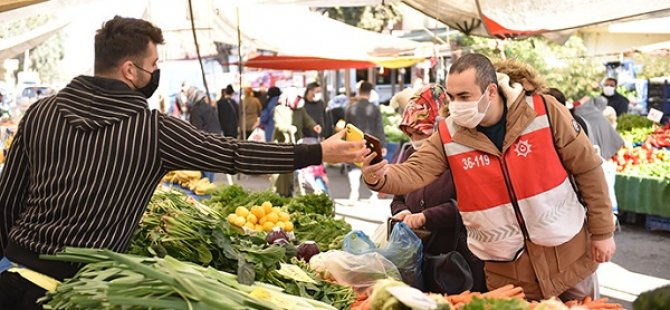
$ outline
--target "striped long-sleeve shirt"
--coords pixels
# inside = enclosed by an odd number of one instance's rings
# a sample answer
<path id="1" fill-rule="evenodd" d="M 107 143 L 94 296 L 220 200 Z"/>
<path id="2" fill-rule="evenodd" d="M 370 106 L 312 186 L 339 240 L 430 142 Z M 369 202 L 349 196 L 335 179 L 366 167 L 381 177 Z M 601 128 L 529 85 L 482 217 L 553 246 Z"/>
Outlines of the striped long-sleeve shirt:
<path id="1" fill-rule="evenodd" d="M 12 261 L 57 278 L 69 277 L 77 270 L 38 259 L 38 255 L 57 252 L 66 246 L 106 248 L 124 252 L 154 190 L 167 171 L 183 169 L 253 174 L 284 173 L 307 166 L 321 163 L 321 148 L 317 145 L 285 145 L 242 142 L 216 134 L 201 132 L 185 122 L 148 109 L 146 99 L 119 81 L 94 77 L 79 76 L 55 96 L 44 99 L 32 105 L 21 121 L 0 179 L 0 257 L 6 256 Z"/>

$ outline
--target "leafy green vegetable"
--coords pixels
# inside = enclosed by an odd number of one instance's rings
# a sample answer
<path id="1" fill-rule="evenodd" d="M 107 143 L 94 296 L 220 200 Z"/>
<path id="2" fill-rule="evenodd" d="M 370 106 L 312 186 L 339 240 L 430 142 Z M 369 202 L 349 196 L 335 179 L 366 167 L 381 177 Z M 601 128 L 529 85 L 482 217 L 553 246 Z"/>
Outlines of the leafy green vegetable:
<path id="1" fill-rule="evenodd" d="M 529 309 L 528 304 L 524 301 L 520 299 L 514 298 L 509 299 L 505 299 L 483 298 L 475 297 L 472 301 L 466 304 L 462 309 L 465 310 L 493 310 L 491 309 L 500 310 L 525 310 Z"/>
<path id="2" fill-rule="evenodd" d="M 322 249 L 340 248 L 344 236 L 351 230 L 351 226 L 342 220 L 335 220 L 333 203 L 327 195 L 310 195 L 298 197 L 290 200 L 269 192 L 250 193 L 238 186 L 229 186 L 219 189 L 203 206 L 179 192 L 159 192 L 155 193 L 131 242 L 130 253 L 145 256 L 172 257 L 210 267 L 237 275 L 236 279 L 243 284 L 251 286 L 255 281 L 277 283 L 285 280 L 288 286 L 291 282 L 274 273 L 284 263 L 296 256 L 296 246 L 292 243 L 268 245 L 265 233 L 257 233 L 245 234 L 241 229 L 228 223 L 226 217 L 239 206 L 248 206 L 259 205 L 268 200 L 275 206 L 286 205 L 287 209 L 295 211 L 291 216 L 295 225 L 294 234 L 299 241 L 315 240 Z M 337 308 L 344 308 L 353 300 L 348 289 L 323 281 L 308 287 L 294 283 L 289 287 L 284 287 L 289 293 L 321 300 L 327 303 L 336 303 Z"/>
<path id="3" fill-rule="evenodd" d="M 153 196 L 141 221 L 131 240 L 129 252 L 140 255 L 157 255 L 161 256 L 170 255 L 179 259 L 195 262 L 205 265 L 209 265 L 213 258 L 208 237 L 211 233 L 211 227 L 215 226 L 218 220 L 209 216 L 209 211 L 207 207 L 187 202 L 187 196 L 174 192 L 158 192 Z"/>
<path id="4" fill-rule="evenodd" d="M 617 130 L 621 133 L 637 128 L 652 128 L 653 122 L 643 116 L 630 114 L 624 114 L 617 118 Z"/>
<path id="5" fill-rule="evenodd" d="M 291 216 L 294 222 L 295 228 L 294 232 L 297 239 L 301 241 L 315 241 L 318 245 L 320 249 L 330 249 L 330 244 L 351 231 L 351 225 L 345 222 L 344 220 L 331 218 L 320 214 L 311 214 L 293 213 Z"/>
<path id="6" fill-rule="evenodd" d="M 283 275 L 275 271 L 271 272 L 268 276 L 268 283 L 276 285 L 282 288 L 288 293 L 293 295 L 320 301 L 333 306 L 338 309 L 349 309 L 356 299 L 356 296 L 352 288 L 321 280 L 311 268 L 305 263 L 294 258 L 291 262 L 299 267 L 317 284 L 300 281 Z"/>
<path id="7" fill-rule="evenodd" d="M 297 304 L 295 308 L 306 309 L 335 309 L 323 303 L 282 293 L 279 288 L 275 288 L 266 284 L 251 286 L 240 284 L 235 275 L 177 260 L 169 256 L 162 258 L 152 258 L 115 253 L 108 250 L 67 248 L 65 252 L 41 258 L 65 261 L 90 263 L 85 266 L 72 278 L 59 285 L 55 291 L 40 299 L 46 309 L 206 309 L 283 309 L 271 300 L 258 298 L 253 292 L 268 291 L 268 295 Z"/>
<path id="8" fill-rule="evenodd" d="M 318 214 L 326 216 L 331 218 L 334 217 L 335 213 L 334 203 L 328 195 L 324 194 L 309 194 L 302 196 L 298 196 L 291 200 L 286 206 L 290 214 L 291 213 L 296 213 L 297 212 L 307 214 Z"/>
<path id="9" fill-rule="evenodd" d="M 643 310 L 662 309 L 667 308 L 670 304 L 670 285 L 666 285 L 666 286 L 658 288 L 657 289 L 640 294 L 638 298 L 634 301 L 633 306 L 633 310 Z"/>

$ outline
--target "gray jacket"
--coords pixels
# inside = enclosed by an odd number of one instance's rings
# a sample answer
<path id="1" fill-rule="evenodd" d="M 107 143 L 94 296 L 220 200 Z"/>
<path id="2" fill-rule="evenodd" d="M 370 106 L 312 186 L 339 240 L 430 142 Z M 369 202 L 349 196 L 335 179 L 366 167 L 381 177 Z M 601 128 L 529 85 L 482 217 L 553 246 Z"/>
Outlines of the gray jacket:
<path id="1" fill-rule="evenodd" d="M 368 100 L 363 99 L 345 109 L 345 121 L 352 124 L 360 129 L 365 133 L 372 135 L 379 139 L 384 146 L 385 144 L 385 137 L 383 121 L 379 106 L 375 105 Z"/>
<path id="2" fill-rule="evenodd" d="M 624 144 L 624 141 L 603 115 L 602 110 L 598 104 L 598 100 L 594 100 L 592 99 L 574 109 L 574 114 L 581 117 L 586 121 L 588 128 L 587 127 L 588 136 L 594 145 L 598 145 L 601 150 L 601 156 L 606 159 L 612 158 Z"/>

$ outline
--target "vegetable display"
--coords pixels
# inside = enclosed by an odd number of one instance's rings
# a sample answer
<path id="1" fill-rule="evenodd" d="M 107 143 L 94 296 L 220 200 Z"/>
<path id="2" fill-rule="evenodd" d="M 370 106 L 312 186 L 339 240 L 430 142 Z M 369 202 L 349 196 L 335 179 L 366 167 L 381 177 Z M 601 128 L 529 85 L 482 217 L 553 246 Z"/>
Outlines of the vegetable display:
<path id="1" fill-rule="evenodd" d="M 298 255 L 297 245 L 314 239 L 325 244 L 326 250 L 332 241 L 339 240 L 352 229 L 350 225 L 341 220 L 334 219 L 334 208 L 332 202 L 327 196 L 309 195 L 289 200 L 270 192 L 250 193 L 238 186 L 228 186 L 214 192 L 209 200 L 205 200 L 202 204 L 181 193 L 173 191 L 155 193 L 131 241 L 129 253 L 144 256 L 171 257 L 178 260 L 191 262 L 236 275 L 236 281 L 245 285 L 261 282 L 270 282 L 277 285 L 286 279 L 275 273 Z M 326 302 L 337 300 L 339 305 L 349 305 L 354 302 L 353 289 L 322 281 L 314 283 L 282 287 L 292 294 Z M 307 246 L 302 249 L 306 259 L 315 252 Z M 306 214 L 299 211 L 316 211 L 327 214 Z"/>
<path id="2" fill-rule="evenodd" d="M 648 143 L 646 143 L 640 147 L 634 148 L 622 148 L 612 160 L 617 164 L 617 172 L 621 174 L 646 177 L 653 177 L 665 179 L 670 179 L 670 152 L 665 150 L 656 149 Z"/>
<path id="3" fill-rule="evenodd" d="M 318 214 L 309 214 L 295 213 L 291 215 L 294 219 L 295 227 L 295 235 L 298 240 L 310 240 L 316 242 L 320 249 L 326 250 L 329 249 L 340 249 L 342 246 L 342 241 L 345 235 L 351 231 L 351 225 L 342 220 Z"/>
<path id="4" fill-rule="evenodd" d="M 624 114 L 617 118 L 617 131 L 621 132 L 625 132 L 637 128 L 652 128 L 653 122 L 643 116 L 630 114 Z"/>
<path id="5" fill-rule="evenodd" d="M 68 248 L 62 253 L 44 258 L 73 262 L 88 263 L 71 279 L 58 286 L 55 292 L 47 294 L 41 301 L 46 309 L 229 309 L 336 309 L 322 302 L 283 293 L 281 288 L 266 284 L 244 285 L 238 282 L 235 275 L 190 263 L 177 260 L 169 256 L 162 258 L 150 258 L 116 253 L 106 250 Z"/>

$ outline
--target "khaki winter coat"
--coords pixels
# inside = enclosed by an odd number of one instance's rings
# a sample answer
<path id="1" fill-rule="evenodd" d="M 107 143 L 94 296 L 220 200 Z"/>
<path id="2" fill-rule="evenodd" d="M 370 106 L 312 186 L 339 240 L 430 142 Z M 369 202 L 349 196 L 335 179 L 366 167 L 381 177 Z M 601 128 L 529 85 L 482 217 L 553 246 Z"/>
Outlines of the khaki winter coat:
<path id="1" fill-rule="evenodd" d="M 568 242 L 555 247 L 543 247 L 526 240 L 526 249 L 516 261 L 505 263 L 485 263 L 485 269 L 488 288 L 493 289 L 508 284 L 513 284 L 523 287 L 528 299 L 539 299 L 557 296 L 581 282 L 596 271 L 598 264 L 593 261 L 591 247 L 591 240 L 603 240 L 613 236 L 614 226 L 611 204 L 600 158 L 595 151 L 593 145 L 572 117 L 569 111 L 551 96 L 545 96 L 552 131 L 557 150 L 567 171 L 573 175 L 586 208 L 587 219 L 581 232 Z M 436 133 L 415 153 L 403 164 L 391 165 L 385 177 L 376 184 L 367 184 L 372 190 L 397 195 L 403 195 L 426 186 L 443 174 L 449 168 L 441 137 Z M 521 133 L 535 118 L 535 113 L 526 103 L 523 88 L 517 84 L 510 86 L 508 76 L 499 74 L 499 89 L 505 96 L 508 109 L 506 131 L 503 147 L 503 152 L 507 150 Z M 454 142 L 497 156 L 503 153 L 482 133 L 474 129 L 459 127 L 454 135 Z M 476 184 L 455 184 L 455 186 L 476 186 Z"/>

